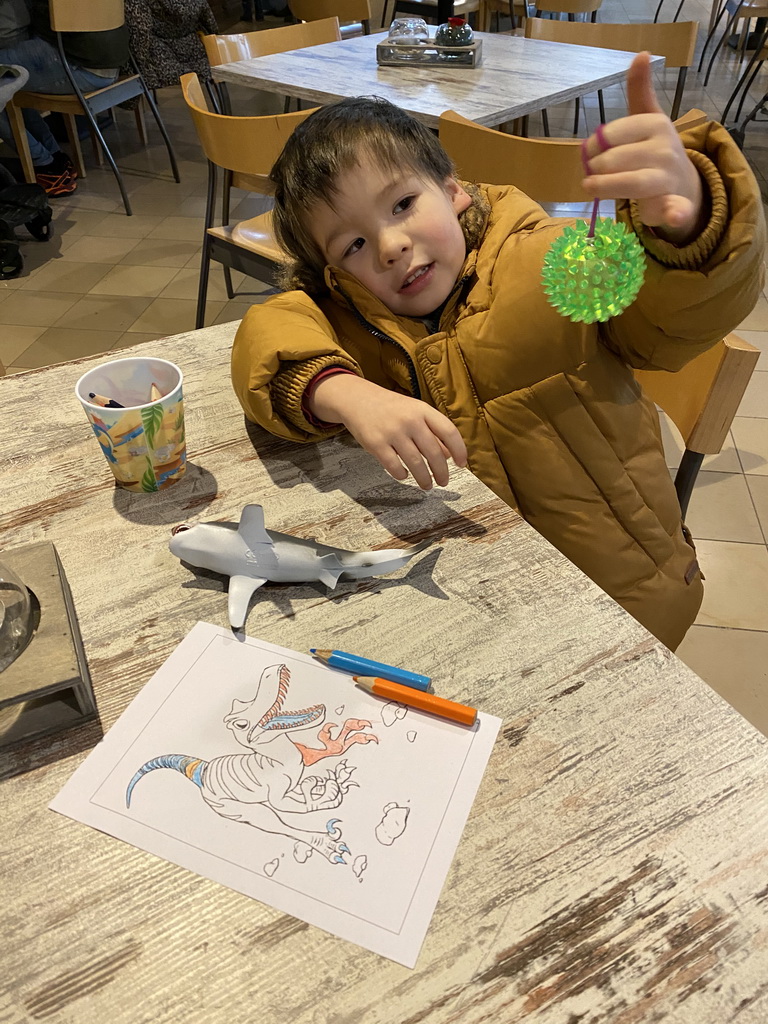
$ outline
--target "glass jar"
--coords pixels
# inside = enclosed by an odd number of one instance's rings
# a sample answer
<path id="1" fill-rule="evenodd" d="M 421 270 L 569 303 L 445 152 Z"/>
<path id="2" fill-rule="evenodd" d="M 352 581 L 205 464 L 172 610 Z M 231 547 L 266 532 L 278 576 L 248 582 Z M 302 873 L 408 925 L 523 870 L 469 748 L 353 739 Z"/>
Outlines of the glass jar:
<path id="1" fill-rule="evenodd" d="M 467 46 L 472 44 L 474 37 L 473 30 L 463 17 L 454 16 L 449 18 L 447 23 L 441 24 L 437 29 L 435 39 L 436 44 L 440 46 L 453 47 Z"/>
<path id="2" fill-rule="evenodd" d="M 0 672 L 10 665 L 23 651 L 31 637 L 31 605 L 29 593 L 21 580 L 8 566 L 0 562 Z"/>
<path id="3" fill-rule="evenodd" d="M 387 43 L 405 47 L 421 45 L 429 41 L 429 30 L 425 19 L 418 17 L 396 19 L 391 23 L 388 34 Z M 399 59 L 408 60 L 421 58 L 419 52 L 415 50 L 403 50 L 400 54 L 393 50 Z"/>

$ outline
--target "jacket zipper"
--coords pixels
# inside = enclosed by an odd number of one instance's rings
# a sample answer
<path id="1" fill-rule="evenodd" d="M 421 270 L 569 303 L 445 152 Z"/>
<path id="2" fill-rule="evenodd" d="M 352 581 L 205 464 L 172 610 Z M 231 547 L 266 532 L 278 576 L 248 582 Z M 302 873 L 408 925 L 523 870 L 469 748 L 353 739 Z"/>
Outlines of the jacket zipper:
<path id="1" fill-rule="evenodd" d="M 345 292 L 337 284 L 336 288 L 343 297 L 360 324 L 370 333 L 379 340 L 391 343 L 403 353 L 409 370 L 409 376 L 414 398 L 421 399 L 421 392 L 414 364 L 406 348 L 393 338 L 372 325 L 363 315 Z"/>
<path id="2" fill-rule="evenodd" d="M 379 340 L 389 342 L 402 352 L 409 368 L 409 374 L 413 395 L 417 399 L 421 399 L 421 392 L 414 364 L 406 348 L 389 335 L 375 327 L 365 318 L 342 288 L 336 283 L 335 287 L 343 297 L 360 324 L 370 333 Z M 470 273 L 461 278 L 446 301 L 450 300 L 465 284 L 472 277 Z"/>

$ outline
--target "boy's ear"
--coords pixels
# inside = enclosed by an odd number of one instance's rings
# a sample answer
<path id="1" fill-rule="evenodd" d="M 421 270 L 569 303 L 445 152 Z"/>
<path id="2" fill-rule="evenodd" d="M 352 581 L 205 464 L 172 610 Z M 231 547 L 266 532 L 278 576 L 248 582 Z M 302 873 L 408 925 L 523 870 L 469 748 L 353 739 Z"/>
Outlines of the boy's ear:
<path id="1" fill-rule="evenodd" d="M 471 198 L 456 179 L 450 176 L 445 179 L 444 187 L 453 207 L 455 213 L 458 215 L 468 209 L 472 202 Z"/>

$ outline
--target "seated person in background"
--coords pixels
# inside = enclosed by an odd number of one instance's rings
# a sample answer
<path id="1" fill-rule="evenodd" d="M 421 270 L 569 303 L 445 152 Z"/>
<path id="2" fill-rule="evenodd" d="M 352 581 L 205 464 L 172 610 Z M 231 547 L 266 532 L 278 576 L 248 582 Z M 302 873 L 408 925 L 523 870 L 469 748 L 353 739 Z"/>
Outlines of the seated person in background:
<path id="1" fill-rule="evenodd" d="M 22 65 L 29 73 L 27 91 L 57 94 L 72 94 L 72 86 L 59 56 L 55 34 L 51 29 L 47 0 L 0 0 L 0 63 Z M 93 91 L 113 82 L 117 76 L 119 67 L 128 61 L 127 30 L 124 26 L 113 31 L 86 33 L 67 33 L 63 35 L 65 52 L 78 86 L 85 92 Z M 76 171 L 70 159 L 64 154 L 38 111 L 25 109 L 23 114 L 37 181 L 51 197 L 69 194 L 76 189 Z M 0 138 L 13 148 L 13 137 L 7 115 L 3 112 L 0 116 Z"/>
<path id="2" fill-rule="evenodd" d="M 470 469 L 667 646 L 674 650 L 695 618 L 703 596 L 701 574 L 665 462 L 655 406 L 643 396 L 629 366 L 675 370 L 722 338 L 749 314 L 761 293 L 765 231 L 759 189 L 745 159 L 722 126 L 710 122 L 680 135 L 656 102 L 647 53 L 636 56 L 627 78 L 629 115 L 605 125 L 603 145 L 594 134 L 585 143 L 585 196 L 622 199 L 617 215 L 646 248 L 646 280 L 634 304 L 612 321 L 587 325 L 562 318 L 548 303 L 539 279 L 545 254 L 564 226 L 516 188 L 461 184 L 435 135 L 402 110 L 376 98 L 355 98 L 321 108 L 296 128 L 270 174 L 275 187 L 274 225 L 279 242 L 292 259 L 289 290 L 249 309 L 235 337 L 232 359 L 233 386 L 248 417 L 276 435 L 305 444 L 346 429 L 398 481 L 410 474 L 423 489 L 448 483 L 447 457 Z"/>

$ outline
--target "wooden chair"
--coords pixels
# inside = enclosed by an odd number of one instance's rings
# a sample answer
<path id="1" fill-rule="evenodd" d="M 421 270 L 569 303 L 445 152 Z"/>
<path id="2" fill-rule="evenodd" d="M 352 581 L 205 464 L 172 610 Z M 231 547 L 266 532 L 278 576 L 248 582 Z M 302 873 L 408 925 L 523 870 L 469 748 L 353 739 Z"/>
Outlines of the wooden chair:
<path id="1" fill-rule="evenodd" d="M 369 0 L 288 0 L 288 7 L 295 18 L 305 23 L 333 17 L 338 18 L 343 39 L 352 35 L 370 34 L 371 10 Z"/>
<path id="2" fill-rule="evenodd" d="M 664 56 L 667 68 L 678 68 L 678 81 L 670 115 L 673 120 L 678 116 L 684 90 L 687 72 L 693 62 L 698 28 L 698 22 L 654 23 L 615 23 L 567 22 L 538 19 L 527 19 L 525 27 L 525 37 L 573 44 L 633 52 L 649 51 L 654 54 Z M 602 89 L 598 91 L 600 119 L 603 124 L 606 120 Z M 574 131 L 574 135 L 578 133 L 579 102 L 577 98 Z"/>
<path id="3" fill-rule="evenodd" d="M 495 14 L 496 31 L 500 31 L 501 16 L 510 17 L 512 33 L 518 29 L 518 17 L 523 22 L 528 17 L 533 15 L 534 5 L 526 0 L 480 0 L 480 4 L 478 17 L 479 31 L 491 32 L 492 19 Z"/>
<path id="4" fill-rule="evenodd" d="M 723 15 L 727 13 L 728 17 L 725 29 L 713 53 L 708 65 L 704 80 L 704 87 L 708 84 L 713 65 L 718 53 L 724 44 L 729 38 L 733 28 L 739 20 L 743 21 L 742 41 L 740 63 L 744 60 L 750 21 L 753 18 L 768 18 L 768 6 L 764 0 L 725 0 L 719 7 L 717 15 L 703 46 L 697 71 L 701 72 L 706 52 Z"/>
<path id="5" fill-rule="evenodd" d="M 146 86 L 132 55 L 130 59 L 134 73 L 100 89 L 83 94 L 75 79 L 63 48 L 62 33 L 102 31 L 118 28 L 125 23 L 123 0 L 49 0 L 51 24 L 56 36 L 60 58 L 72 88 L 72 94 L 47 94 L 24 91 L 17 92 L 6 108 L 16 141 L 20 148 L 19 153 L 26 181 L 35 182 L 35 176 L 23 123 L 22 108 L 60 112 L 64 117 L 76 167 L 81 178 L 86 174 L 74 118 L 79 114 L 85 114 L 92 136 L 96 138 L 111 167 L 119 186 L 126 214 L 130 217 L 132 210 L 121 174 L 97 122 L 98 114 L 127 100 L 139 97 L 148 104 L 165 142 L 175 180 L 180 181 L 179 171 L 171 142 L 152 95 Z M 142 126 L 140 109 L 137 109 L 137 123 Z"/>
<path id="6" fill-rule="evenodd" d="M 597 22 L 597 12 L 601 6 L 603 0 L 532 0 L 531 7 L 535 8 L 537 18 L 543 13 L 556 14 L 566 13 L 568 21 L 574 22 L 577 14 L 590 15 L 591 22 Z"/>
<path id="7" fill-rule="evenodd" d="M 397 15 L 413 17 L 421 17 L 429 23 L 437 24 L 437 0 L 392 0 L 392 13 L 387 21 L 387 13 L 390 0 L 385 0 L 382 15 L 382 27 L 388 27 Z M 482 0 L 454 0 L 454 16 L 468 18 L 468 14 L 479 12 Z"/>
<path id="8" fill-rule="evenodd" d="M 632 371 L 649 398 L 665 412 L 678 428 L 683 438 L 685 449 L 674 480 L 683 518 L 686 513 L 691 494 L 704 456 L 720 452 L 760 354 L 759 350 L 735 334 L 729 334 L 725 339 L 692 360 L 677 372 L 638 370 Z"/>
<path id="9" fill-rule="evenodd" d="M 760 351 L 733 334 L 693 360 L 678 372 L 633 370 L 646 393 L 674 422 L 684 437 L 685 451 L 675 478 L 675 485 L 684 517 L 703 456 L 720 452 L 759 355 Z M 585 198 L 581 183 L 584 174 L 580 154 L 581 142 L 577 140 L 525 139 L 482 127 L 450 110 L 440 116 L 439 139 L 456 164 L 460 178 L 492 184 L 514 184 L 536 201 L 550 208 L 565 203 L 584 203 Z M 704 111 L 694 109 L 677 121 L 676 126 L 680 131 L 707 122 Z"/>
<path id="10" fill-rule="evenodd" d="M 183 97 L 191 113 L 198 137 L 208 161 L 208 187 L 198 297 L 196 328 L 204 326 L 210 260 L 223 264 L 228 297 L 234 297 L 230 270 L 234 269 L 256 279 L 271 282 L 276 267 L 282 260 L 281 252 L 273 237 L 270 211 L 234 225 L 230 225 L 229 192 L 232 187 L 269 194 L 269 171 L 293 130 L 311 111 L 301 111 L 278 115 L 236 117 L 210 112 L 196 73 L 189 73 L 180 78 Z M 222 206 L 221 226 L 214 226 L 217 183 L 217 171 L 220 167 L 225 173 L 225 193 Z"/>
<path id="11" fill-rule="evenodd" d="M 316 21 L 300 23 L 266 30 L 226 35 L 205 35 L 202 40 L 211 66 L 300 49 L 307 47 L 340 40 L 341 36 L 338 18 L 334 16 Z M 226 83 L 216 83 L 216 94 L 213 99 L 217 100 L 223 113 L 232 113 Z M 290 99 L 286 98 L 286 111 Z"/>

